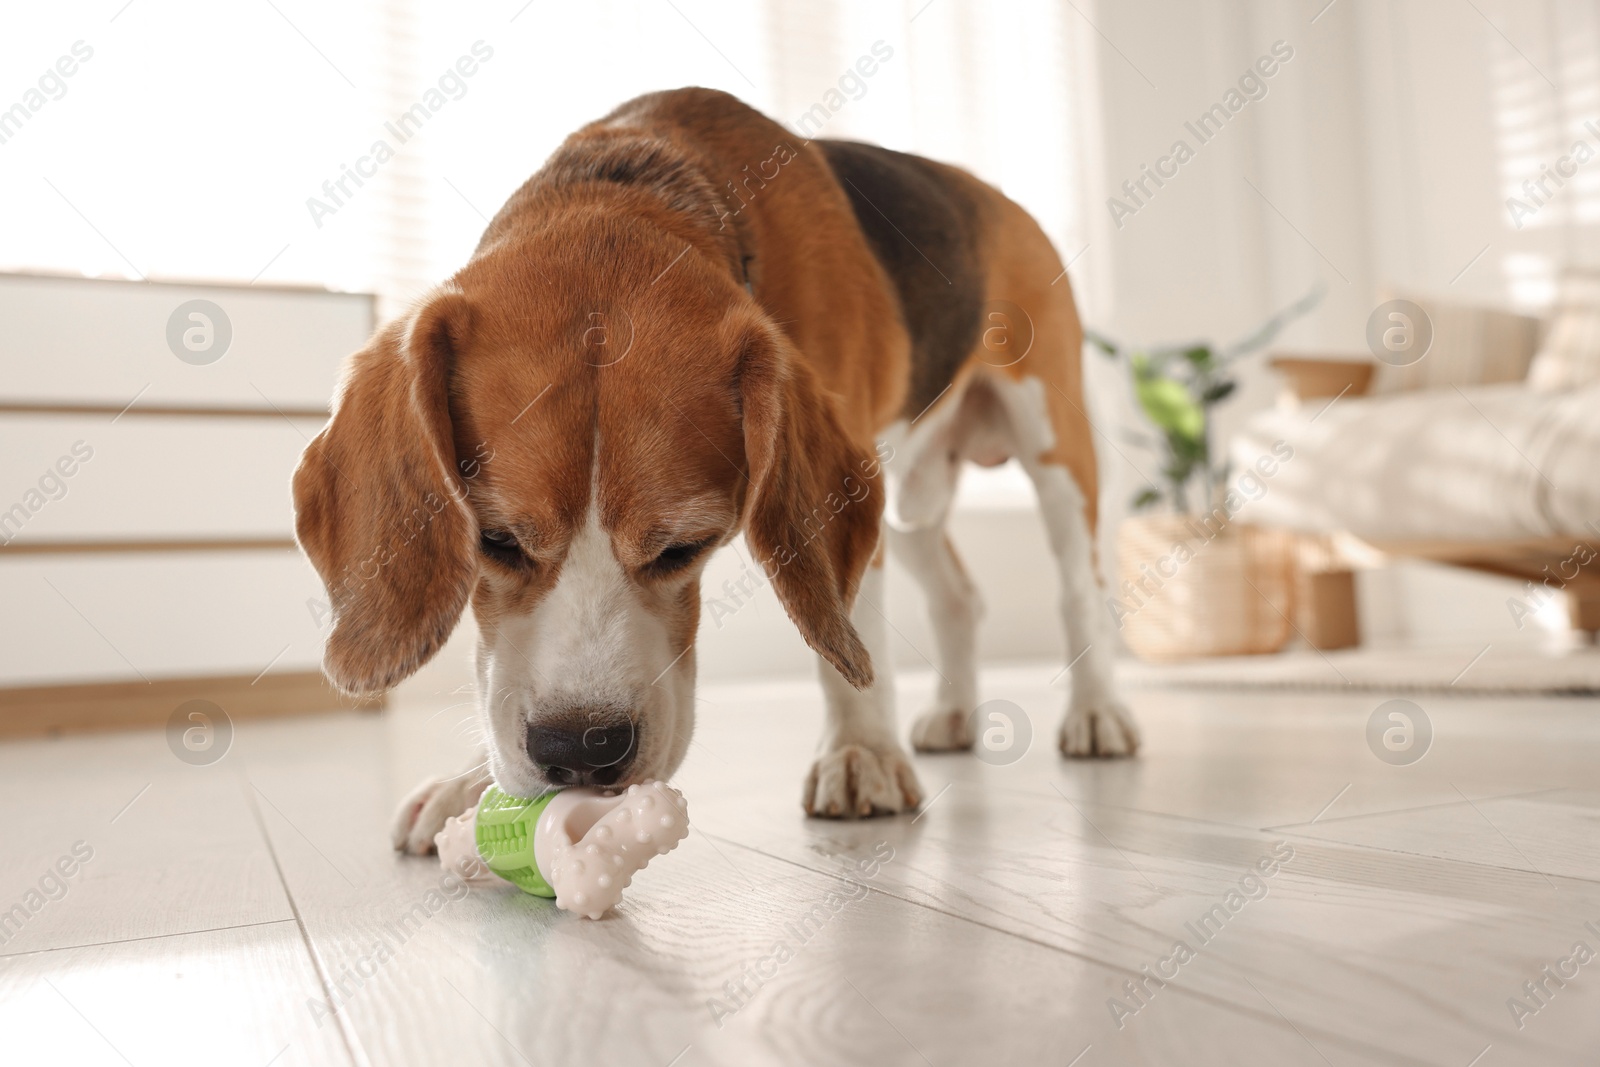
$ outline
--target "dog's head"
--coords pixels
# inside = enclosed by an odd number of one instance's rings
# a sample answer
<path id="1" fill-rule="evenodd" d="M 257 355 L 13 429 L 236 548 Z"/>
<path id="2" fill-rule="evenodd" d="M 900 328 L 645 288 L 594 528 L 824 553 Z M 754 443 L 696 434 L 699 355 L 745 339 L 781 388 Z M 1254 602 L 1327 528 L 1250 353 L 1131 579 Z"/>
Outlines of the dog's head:
<path id="1" fill-rule="evenodd" d="M 700 574 L 712 552 L 740 532 L 806 641 L 856 686 L 870 685 L 873 667 L 847 615 L 857 583 L 876 543 L 881 501 L 873 456 L 852 443 L 811 370 L 785 335 L 719 263 L 664 232 L 590 218 L 509 251 L 483 254 L 406 318 L 383 329 L 348 365 L 330 423 L 306 450 L 294 479 L 298 539 L 328 587 L 333 614 L 323 666 L 341 690 L 382 692 L 418 669 L 442 646 L 470 598 L 478 627 L 479 700 L 495 779 L 513 795 L 534 795 L 553 784 L 619 784 L 671 775 L 687 750 L 692 723 Z"/>

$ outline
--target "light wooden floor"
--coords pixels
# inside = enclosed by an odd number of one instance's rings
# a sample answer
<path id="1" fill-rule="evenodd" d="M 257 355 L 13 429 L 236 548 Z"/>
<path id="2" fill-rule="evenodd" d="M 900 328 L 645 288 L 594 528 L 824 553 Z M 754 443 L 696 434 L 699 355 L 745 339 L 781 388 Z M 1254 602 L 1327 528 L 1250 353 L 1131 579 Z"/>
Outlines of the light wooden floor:
<path id="1" fill-rule="evenodd" d="M 1 910 L 17 902 L 79 840 L 94 857 L 0 949 L 0 1061 L 9 1064 L 594 1064 L 651 1067 L 750 1064 L 1403 1064 L 1486 1067 L 1600 1063 L 1600 957 L 1577 970 L 1519 1030 L 1506 1003 L 1543 969 L 1600 937 L 1600 700 L 1421 698 L 1437 733 L 1428 756 L 1409 768 L 1381 763 L 1364 741 L 1374 695 L 1130 691 L 1147 735 L 1144 755 L 1128 763 L 1064 763 L 1051 744 L 1062 697 L 1043 668 L 989 671 L 984 690 L 1027 708 L 1037 737 L 1016 765 L 987 766 L 966 755 L 917 760 L 930 800 L 920 817 L 847 824 L 804 820 L 796 803 L 821 714 L 814 684 L 707 687 L 700 730 L 681 775 L 695 832 L 638 878 L 618 914 L 594 924 L 513 892 L 481 891 L 440 906 L 402 942 L 386 931 L 439 885 L 437 864 L 393 855 L 383 832 L 395 799 L 424 774 L 460 767 L 469 743 L 462 696 L 390 712 L 241 725 L 227 758 L 207 768 L 179 763 L 158 732 L 0 745 Z M 1294 856 L 1204 944 L 1190 928 L 1275 847 Z M 1141 1006 L 1123 988 L 1182 940 L 1195 954 Z M 914 675 L 902 681 L 902 719 L 929 687 Z M 875 854 L 892 857 L 871 874 L 856 863 Z M 731 999 L 724 985 L 744 978 L 747 997 Z M 1138 1012 L 1113 1021 L 1112 996 Z"/>

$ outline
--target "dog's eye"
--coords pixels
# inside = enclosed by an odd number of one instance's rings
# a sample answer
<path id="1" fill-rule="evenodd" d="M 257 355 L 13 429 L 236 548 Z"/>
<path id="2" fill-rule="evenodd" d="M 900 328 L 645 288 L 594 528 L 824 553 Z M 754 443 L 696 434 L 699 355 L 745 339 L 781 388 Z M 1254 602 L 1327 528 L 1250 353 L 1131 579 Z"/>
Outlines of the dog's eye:
<path id="1" fill-rule="evenodd" d="M 522 551 L 514 535 L 507 531 L 495 530 L 482 530 L 480 536 L 480 551 L 488 558 L 505 566 L 520 568 L 528 565 L 532 562 Z"/>
<path id="2" fill-rule="evenodd" d="M 696 560 L 709 546 L 709 542 L 698 542 L 672 545 L 663 550 L 647 567 L 655 575 L 667 575 L 683 570 Z"/>

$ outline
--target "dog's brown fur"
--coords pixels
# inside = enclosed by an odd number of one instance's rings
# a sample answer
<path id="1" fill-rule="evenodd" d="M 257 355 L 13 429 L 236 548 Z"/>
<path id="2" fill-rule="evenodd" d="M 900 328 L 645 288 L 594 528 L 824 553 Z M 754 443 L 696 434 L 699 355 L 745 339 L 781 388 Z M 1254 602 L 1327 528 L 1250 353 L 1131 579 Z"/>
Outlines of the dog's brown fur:
<path id="1" fill-rule="evenodd" d="M 406 319 L 384 328 L 349 364 L 332 421 L 307 450 L 294 479 L 298 538 L 330 589 L 334 623 L 324 662 L 330 678 L 350 692 L 382 691 L 413 672 L 443 645 L 469 599 L 483 629 L 530 608 L 551 588 L 594 491 L 619 562 L 631 572 L 684 651 L 691 649 L 699 602 L 695 584 L 651 574 L 651 561 L 668 544 L 723 545 L 741 529 L 806 640 L 858 688 L 871 684 L 872 664 L 848 618 L 849 603 L 877 544 L 882 501 L 873 440 L 931 386 L 918 369 L 911 308 L 857 218 L 872 205 L 842 183 L 821 144 L 805 142 L 723 92 L 688 89 L 642 97 L 573 135 L 493 219 L 471 261 Z M 1078 362 L 1081 331 L 1059 260 L 1033 219 L 995 190 L 955 168 L 923 163 L 929 181 L 968 209 L 972 263 L 984 300 L 1003 298 L 1027 308 L 1038 342 L 1028 358 L 997 373 L 1043 380 L 1056 440 L 1048 459 L 1068 465 L 1093 510 L 1095 479 Z M 968 358 L 945 377 L 955 385 L 938 403 L 959 402 L 966 382 L 992 362 L 975 334 Z M 510 532 L 525 560 L 508 567 L 482 555 L 480 529 Z"/>

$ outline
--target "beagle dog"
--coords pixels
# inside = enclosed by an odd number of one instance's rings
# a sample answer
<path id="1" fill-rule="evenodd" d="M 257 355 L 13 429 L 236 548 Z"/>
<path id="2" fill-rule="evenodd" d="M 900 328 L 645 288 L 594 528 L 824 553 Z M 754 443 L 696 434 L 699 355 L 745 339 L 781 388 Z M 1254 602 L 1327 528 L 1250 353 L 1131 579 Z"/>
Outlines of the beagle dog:
<path id="1" fill-rule="evenodd" d="M 426 781 L 403 802 L 393 830 L 396 847 L 424 853 L 446 818 L 470 807 L 491 778 L 514 796 L 570 784 L 619 785 L 674 773 L 692 734 L 699 579 L 710 555 L 742 532 L 750 555 L 819 659 L 827 725 L 802 795 L 808 814 L 848 818 L 913 810 L 923 795 L 897 731 L 883 606 L 885 545 L 925 588 L 937 633 L 939 692 L 910 730 L 918 751 L 970 748 L 979 599 L 943 531 L 962 464 L 1019 460 L 1035 485 L 1058 568 L 1072 690 L 1058 745 L 1067 756 L 1125 756 L 1138 748 L 1138 729 L 1113 691 L 1110 646 L 1102 636 L 1092 548 L 1098 475 L 1082 394 L 1080 325 L 1063 265 L 1034 219 L 999 192 L 958 168 L 856 142 L 802 139 L 726 93 L 693 88 L 641 96 L 571 136 L 494 217 L 468 264 L 348 361 L 330 422 L 305 451 L 293 480 L 298 540 L 325 582 L 333 612 L 324 671 L 345 692 L 380 693 L 416 671 L 445 643 L 470 600 L 479 631 L 475 666 L 487 764 L 461 776 Z"/>

